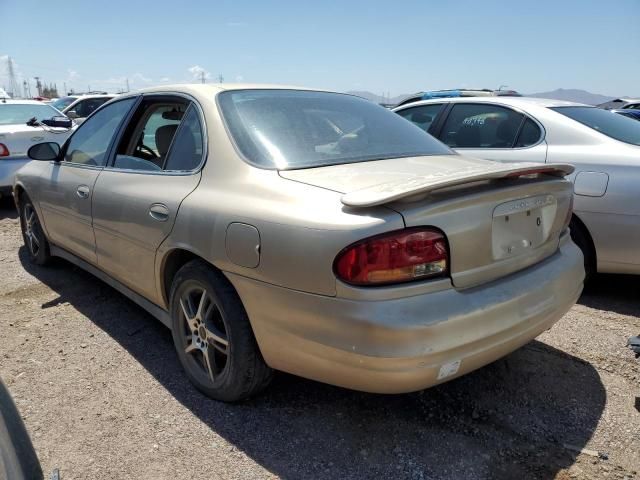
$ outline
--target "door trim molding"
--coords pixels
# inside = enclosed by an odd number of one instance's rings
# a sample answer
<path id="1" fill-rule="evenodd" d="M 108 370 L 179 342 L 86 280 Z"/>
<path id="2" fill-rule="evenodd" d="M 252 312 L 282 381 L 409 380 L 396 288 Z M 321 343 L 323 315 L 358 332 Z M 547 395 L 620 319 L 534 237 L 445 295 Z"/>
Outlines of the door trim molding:
<path id="1" fill-rule="evenodd" d="M 98 268 L 73 254 L 51 243 L 50 248 L 51 255 L 62 258 L 77 266 L 91 274 L 107 284 L 141 307 L 161 322 L 168 328 L 171 329 L 171 319 L 169 313 L 164 309 L 153 303 L 124 285 Z"/>

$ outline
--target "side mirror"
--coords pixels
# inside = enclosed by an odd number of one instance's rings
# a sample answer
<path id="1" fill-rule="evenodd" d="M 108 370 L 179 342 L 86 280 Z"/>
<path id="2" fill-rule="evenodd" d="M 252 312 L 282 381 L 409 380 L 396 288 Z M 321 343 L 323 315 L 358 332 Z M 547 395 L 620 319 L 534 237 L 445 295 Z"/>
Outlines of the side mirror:
<path id="1" fill-rule="evenodd" d="M 73 124 L 72 119 L 62 116 L 56 116 L 49 119 L 45 119 L 40 122 L 50 127 L 72 128 Z"/>
<path id="2" fill-rule="evenodd" d="M 47 161 L 57 161 L 60 154 L 60 147 L 58 143 L 52 142 L 46 142 L 34 145 L 30 147 L 27 153 L 29 158 L 34 160 Z"/>
<path id="3" fill-rule="evenodd" d="M 79 117 L 79 116 L 75 110 L 70 110 L 72 111 L 66 112 L 66 116 L 71 119 L 75 119 Z"/>

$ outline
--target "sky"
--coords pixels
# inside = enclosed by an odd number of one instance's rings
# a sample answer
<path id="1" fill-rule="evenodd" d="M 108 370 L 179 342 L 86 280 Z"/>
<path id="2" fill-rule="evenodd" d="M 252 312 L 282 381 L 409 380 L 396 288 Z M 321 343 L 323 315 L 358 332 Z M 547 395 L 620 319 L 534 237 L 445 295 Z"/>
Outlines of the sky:
<path id="1" fill-rule="evenodd" d="M 204 1 L 67 0 L 47 3 L 43 0 L 0 0 L 0 87 L 8 85 L 7 56 L 11 57 L 20 84 L 26 78 L 34 91 L 36 75 L 62 89 L 119 91 L 126 88 L 127 78 L 131 89 L 166 83 L 206 82 L 238 82 L 290 84 L 342 91 L 363 90 L 393 96 L 424 90 L 446 88 L 497 88 L 502 85 L 528 94 L 563 88 L 577 88 L 612 96 L 640 96 L 640 0 L 468 1 L 369 1 L 325 0 L 316 2 L 294 1 Z"/>

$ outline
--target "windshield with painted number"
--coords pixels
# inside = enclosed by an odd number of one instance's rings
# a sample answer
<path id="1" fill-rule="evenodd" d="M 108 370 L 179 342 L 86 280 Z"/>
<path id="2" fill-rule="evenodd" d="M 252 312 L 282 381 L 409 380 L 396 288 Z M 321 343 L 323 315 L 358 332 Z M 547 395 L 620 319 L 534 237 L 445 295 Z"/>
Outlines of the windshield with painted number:
<path id="1" fill-rule="evenodd" d="M 453 151 L 436 139 L 396 114 L 370 101 L 350 95 L 322 92 L 291 90 L 238 90 L 219 93 L 219 104 L 232 137 L 244 157 L 258 167 L 272 169 L 296 169 L 392 158 L 432 155 L 454 155 Z"/>

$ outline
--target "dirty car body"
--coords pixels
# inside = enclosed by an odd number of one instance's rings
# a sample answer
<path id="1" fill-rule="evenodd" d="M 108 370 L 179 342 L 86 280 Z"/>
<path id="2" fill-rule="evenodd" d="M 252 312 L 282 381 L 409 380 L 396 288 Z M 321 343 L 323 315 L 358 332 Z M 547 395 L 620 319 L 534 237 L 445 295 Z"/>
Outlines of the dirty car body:
<path id="1" fill-rule="evenodd" d="M 260 360 L 266 366 L 323 382 L 371 392 L 397 393 L 419 390 L 472 371 L 513 351 L 553 325 L 573 304 L 581 292 L 584 273 L 581 254 L 568 235 L 573 189 L 563 177 L 573 171 L 569 165 L 507 164 L 464 158 L 386 109 L 354 96 L 300 89 L 244 85 L 194 85 L 150 89 L 109 102 L 79 127 L 54 161 L 33 162 L 18 175 L 14 193 L 22 212 L 30 204 L 41 224 L 42 236 L 52 255 L 63 256 L 107 281 L 173 328 L 178 353 L 188 374 L 190 365 L 181 355 L 195 351 L 209 372 L 210 384 L 194 373 L 188 377 L 204 392 L 223 401 L 243 398 L 263 387 L 266 381 L 230 395 L 220 390 L 240 352 L 248 351 L 236 326 L 245 312 Z M 78 151 L 73 139 L 118 105 L 121 112 L 101 156 Z M 141 131 L 134 126 L 160 105 L 166 107 L 162 119 L 182 118 L 167 153 L 161 151 L 163 126 L 156 129 L 156 144 L 151 146 L 149 120 Z M 201 309 L 189 306 L 192 298 L 179 293 L 198 282 L 211 292 L 223 322 L 199 322 Z M 179 146 L 189 115 L 200 130 L 192 129 L 189 168 L 173 170 L 168 166 L 187 151 Z M 180 344 L 181 317 L 188 320 L 187 343 Z M 225 370 L 213 366 L 225 351 Z M 254 363 L 245 373 L 250 376 L 261 364 Z M 161 161 L 146 150 L 163 153 Z M 210 332 L 199 338 L 202 325 Z M 235 304 L 243 313 L 234 317 Z"/>

